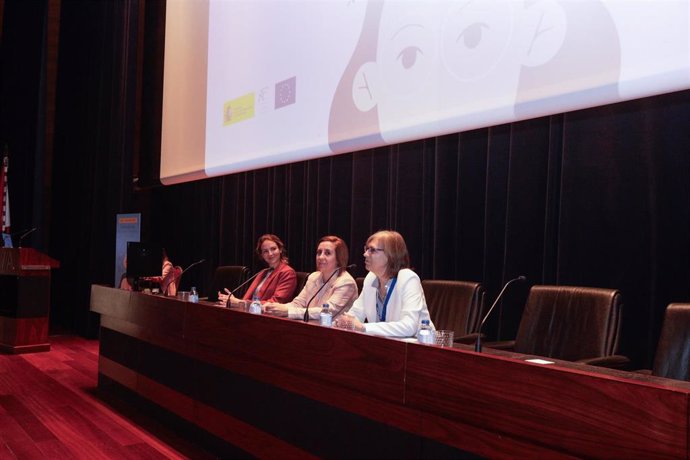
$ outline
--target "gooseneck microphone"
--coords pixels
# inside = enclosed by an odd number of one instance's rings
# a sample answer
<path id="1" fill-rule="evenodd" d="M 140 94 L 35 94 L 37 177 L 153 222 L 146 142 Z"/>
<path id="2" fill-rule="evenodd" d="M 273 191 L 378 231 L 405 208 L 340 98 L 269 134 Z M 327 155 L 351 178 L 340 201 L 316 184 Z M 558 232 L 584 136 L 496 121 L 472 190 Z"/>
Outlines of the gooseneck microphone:
<path id="1" fill-rule="evenodd" d="M 34 227 L 22 233 L 18 238 L 18 248 L 21 248 L 23 239 L 29 235 L 37 230 L 37 227 Z"/>
<path id="2" fill-rule="evenodd" d="M 303 319 L 304 322 L 309 322 L 310 319 L 309 314 L 309 306 L 311 302 L 328 283 L 332 279 L 336 273 L 338 273 L 343 269 L 348 270 L 356 268 L 357 264 L 351 264 L 345 267 L 338 267 L 327 279 L 323 284 L 309 300 L 306 305 L 305 311 Z"/>
<path id="3" fill-rule="evenodd" d="M 179 276 L 180 277 L 190 269 L 193 267 L 202 263 L 205 262 L 205 259 L 201 259 L 201 260 L 195 262 L 191 264 L 186 268 L 183 270 Z"/>
<path id="4" fill-rule="evenodd" d="M 230 296 L 234 295 L 238 290 L 245 286 L 253 280 L 260 274 L 265 272 L 265 269 L 261 270 L 260 270 L 238 286 L 233 289 L 228 296 L 228 298 L 226 302 L 226 306 L 229 307 L 230 301 Z"/>
<path id="5" fill-rule="evenodd" d="M 182 271 L 178 276 L 174 277 L 172 282 L 178 284 L 179 286 L 179 283 L 183 274 L 193 267 L 202 263 L 205 262 L 205 258 L 195 262 L 191 264 L 183 270 Z M 166 287 L 164 294 L 166 297 L 168 294 L 168 289 L 171 283 L 169 283 Z"/>
<path id="6" fill-rule="evenodd" d="M 526 277 L 521 275 L 516 278 L 509 280 L 504 286 L 498 295 L 487 313 L 482 320 L 479 326 L 477 339 L 475 343 L 475 352 L 482 352 L 481 335 L 481 331 L 484 324 L 487 320 L 493 310 L 496 306 L 506 290 L 508 286 L 514 282 L 519 281 L 525 281 Z"/>

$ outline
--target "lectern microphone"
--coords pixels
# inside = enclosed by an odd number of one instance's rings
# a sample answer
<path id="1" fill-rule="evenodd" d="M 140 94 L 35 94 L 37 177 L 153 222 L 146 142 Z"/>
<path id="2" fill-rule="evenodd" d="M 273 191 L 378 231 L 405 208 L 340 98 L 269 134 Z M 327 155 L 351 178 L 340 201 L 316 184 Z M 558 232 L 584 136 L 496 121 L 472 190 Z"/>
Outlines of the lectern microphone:
<path id="1" fill-rule="evenodd" d="M 20 248 L 22 247 L 22 243 L 23 239 L 29 235 L 37 230 L 37 227 L 35 227 L 23 232 L 18 238 L 18 242 L 17 247 Z"/>

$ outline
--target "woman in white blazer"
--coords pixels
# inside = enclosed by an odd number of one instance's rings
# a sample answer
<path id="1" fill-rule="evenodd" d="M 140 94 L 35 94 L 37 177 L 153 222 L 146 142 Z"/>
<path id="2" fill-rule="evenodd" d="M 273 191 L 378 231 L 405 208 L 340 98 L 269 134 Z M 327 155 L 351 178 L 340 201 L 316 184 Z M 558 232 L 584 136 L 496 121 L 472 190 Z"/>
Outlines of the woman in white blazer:
<path id="1" fill-rule="evenodd" d="M 415 337 L 421 321 L 430 318 L 420 280 L 417 274 L 408 268 L 410 264 L 408 251 L 404 239 L 398 232 L 387 230 L 377 232 L 369 237 L 364 248 L 365 267 L 369 272 L 364 281 L 362 291 L 348 312 L 347 317 L 342 319 L 338 318 L 338 324 L 352 321 L 355 330 L 374 335 L 394 337 Z"/>

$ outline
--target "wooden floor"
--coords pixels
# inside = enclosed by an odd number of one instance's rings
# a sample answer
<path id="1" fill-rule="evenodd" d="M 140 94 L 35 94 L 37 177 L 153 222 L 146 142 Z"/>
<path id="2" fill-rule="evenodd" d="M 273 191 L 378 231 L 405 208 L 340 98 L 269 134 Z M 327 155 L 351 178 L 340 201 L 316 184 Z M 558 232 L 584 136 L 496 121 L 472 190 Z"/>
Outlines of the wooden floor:
<path id="1" fill-rule="evenodd" d="M 97 389 L 98 341 L 69 336 L 50 336 L 51 352 L 19 355 L 0 355 L 0 459 L 120 459 L 173 459 L 192 458 L 197 459 L 214 458 L 211 454 L 151 419 L 126 402 L 98 395 Z"/>

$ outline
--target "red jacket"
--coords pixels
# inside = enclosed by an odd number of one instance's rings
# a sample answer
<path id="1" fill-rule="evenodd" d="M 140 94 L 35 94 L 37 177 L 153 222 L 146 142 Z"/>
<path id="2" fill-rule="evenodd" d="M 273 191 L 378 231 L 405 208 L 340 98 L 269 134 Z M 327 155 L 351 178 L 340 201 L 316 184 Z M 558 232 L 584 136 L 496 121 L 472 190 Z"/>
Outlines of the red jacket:
<path id="1" fill-rule="evenodd" d="M 281 262 L 264 283 L 259 292 L 259 299 L 263 302 L 270 302 L 285 303 L 290 302 L 293 298 L 295 293 L 297 282 L 297 278 L 294 269 L 285 263 Z M 268 269 L 264 269 L 260 275 L 256 276 L 242 299 L 250 300 L 259 283 L 263 280 Z"/>

